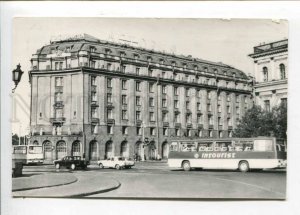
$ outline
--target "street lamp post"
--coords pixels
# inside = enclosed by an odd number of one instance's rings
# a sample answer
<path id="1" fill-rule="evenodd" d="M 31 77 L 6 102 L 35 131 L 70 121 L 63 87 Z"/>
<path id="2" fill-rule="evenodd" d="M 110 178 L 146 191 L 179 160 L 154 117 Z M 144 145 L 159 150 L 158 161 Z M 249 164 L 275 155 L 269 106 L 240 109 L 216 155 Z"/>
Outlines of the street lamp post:
<path id="1" fill-rule="evenodd" d="M 12 81 L 14 82 L 15 86 L 12 90 L 12 93 L 14 93 L 14 92 L 17 87 L 17 86 L 19 83 L 24 72 L 20 69 L 21 67 L 20 63 L 19 65 L 18 63 L 16 70 L 15 68 L 12 72 Z"/>

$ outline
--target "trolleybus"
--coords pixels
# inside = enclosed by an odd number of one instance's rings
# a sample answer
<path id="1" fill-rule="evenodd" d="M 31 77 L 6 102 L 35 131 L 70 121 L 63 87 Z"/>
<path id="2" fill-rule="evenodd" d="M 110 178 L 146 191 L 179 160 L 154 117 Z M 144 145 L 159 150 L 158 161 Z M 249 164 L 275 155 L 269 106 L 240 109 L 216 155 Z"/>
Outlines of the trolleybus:
<path id="1" fill-rule="evenodd" d="M 182 168 L 183 170 L 188 171 L 192 168 L 217 169 L 237 169 L 244 173 L 252 169 L 258 169 L 260 170 L 268 168 L 285 168 L 287 164 L 286 158 L 287 156 L 286 140 L 281 140 L 271 137 L 258 137 L 256 138 L 231 138 L 213 139 L 177 140 L 171 141 L 168 159 L 168 165 L 172 168 Z"/>

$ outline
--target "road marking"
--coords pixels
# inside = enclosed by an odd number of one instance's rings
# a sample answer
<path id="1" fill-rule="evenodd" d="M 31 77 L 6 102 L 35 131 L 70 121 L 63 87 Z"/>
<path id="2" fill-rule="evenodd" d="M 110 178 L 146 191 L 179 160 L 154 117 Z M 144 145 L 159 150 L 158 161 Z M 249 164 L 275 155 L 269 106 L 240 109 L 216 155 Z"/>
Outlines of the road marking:
<path id="1" fill-rule="evenodd" d="M 264 188 L 264 187 L 252 184 L 239 181 L 228 179 L 221 178 L 215 177 L 211 177 L 209 178 L 214 178 L 218 180 L 228 181 L 230 182 L 242 184 L 248 186 L 253 187 L 266 191 L 274 193 L 285 196 L 285 194 L 280 192 L 274 191 L 267 188 Z"/>

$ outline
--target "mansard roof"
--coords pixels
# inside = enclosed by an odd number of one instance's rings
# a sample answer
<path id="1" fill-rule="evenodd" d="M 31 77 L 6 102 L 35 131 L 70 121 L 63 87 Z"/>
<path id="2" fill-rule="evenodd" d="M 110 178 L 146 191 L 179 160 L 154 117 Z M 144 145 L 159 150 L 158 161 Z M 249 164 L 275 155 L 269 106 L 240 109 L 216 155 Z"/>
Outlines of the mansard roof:
<path id="1" fill-rule="evenodd" d="M 192 56 L 177 55 L 169 53 L 132 46 L 125 44 L 116 43 L 102 40 L 96 38 L 87 34 L 82 34 L 84 35 L 58 40 L 52 41 L 49 45 L 43 46 L 40 50 L 39 48 L 35 54 L 45 56 L 52 53 L 55 49 L 64 52 L 68 49 L 72 53 L 77 53 L 80 51 L 85 51 L 89 52 L 93 48 L 95 53 L 104 54 L 108 52 L 112 55 L 120 56 L 122 54 L 129 58 L 135 59 L 137 55 L 138 59 L 146 62 L 150 58 L 152 63 L 159 63 L 163 60 L 165 65 L 169 65 L 171 66 L 175 63 L 179 67 L 183 67 L 185 64 L 187 69 L 194 69 L 196 65 L 199 70 L 207 70 L 208 72 L 220 74 L 228 76 L 233 76 L 244 79 L 248 79 L 247 75 L 243 72 L 237 69 L 225 64 L 218 62 L 213 62 L 197 58 L 193 58 Z"/>

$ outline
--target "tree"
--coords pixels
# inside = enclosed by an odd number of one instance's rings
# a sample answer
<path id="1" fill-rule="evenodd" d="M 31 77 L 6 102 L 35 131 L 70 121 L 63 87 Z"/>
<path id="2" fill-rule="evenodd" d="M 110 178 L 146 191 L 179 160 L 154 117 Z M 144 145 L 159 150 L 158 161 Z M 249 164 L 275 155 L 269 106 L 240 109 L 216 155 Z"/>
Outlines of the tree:
<path id="1" fill-rule="evenodd" d="M 12 145 L 19 145 L 19 136 L 16 134 L 12 134 Z M 23 145 L 25 144 L 25 136 L 21 136 L 20 139 L 20 144 Z"/>
<path id="2" fill-rule="evenodd" d="M 272 111 L 265 111 L 259 106 L 254 105 L 253 107 L 246 112 L 244 116 L 241 120 L 240 123 L 234 131 L 232 136 L 239 137 L 246 137 L 269 136 L 274 136 L 278 138 L 286 138 L 287 120 L 287 108 L 283 105 L 277 106 L 272 109 Z"/>

